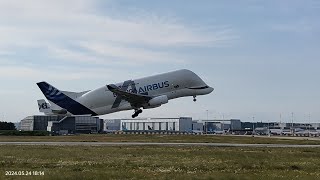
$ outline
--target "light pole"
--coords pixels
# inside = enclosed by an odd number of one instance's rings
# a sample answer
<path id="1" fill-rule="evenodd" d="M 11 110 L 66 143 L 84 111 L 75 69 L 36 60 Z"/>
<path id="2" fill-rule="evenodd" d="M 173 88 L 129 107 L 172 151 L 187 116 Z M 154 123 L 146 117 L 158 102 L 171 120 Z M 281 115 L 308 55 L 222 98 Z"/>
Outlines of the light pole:
<path id="1" fill-rule="evenodd" d="M 270 138 L 270 130 L 269 119 L 268 122 L 268 135 Z"/>
<path id="2" fill-rule="evenodd" d="M 208 110 L 206 110 L 207 120 L 208 122 Z"/>
<path id="3" fill-rule="evenodd" d="M 205 127 L 204 125 L 205 129 L 205 133 L 207 134 L 207 130 L 208 116 L 208 110 L 206 110 L 207 120 L 205 123 Z"/>
<path id="4" fill-rule="evenodd" d="M 281 125 L 282 118 L 282 114 L 280 112 L 280 123 Z"/>
<path id="5" fill-rule="evenodd" d="M 253 118 L 253 125 L 252 134 L 253 136 L 255 132 L 254 125 L 255 120 L 254 122 L 255 117 L 253 115 L 252 120 Z"/>
<path id="6" fill-rule="evenodd" d="M 294 113 L 293 112 L 291 113 L 292 117 L 292 121 L 291 125 L 292 131 L 292 136 L 294 136 L 294 130 L 293 126 L 294 118 Z"/>
<path id="7" fill-rule="evenodd" d="M 311 116 L 309 112 L 308 118 L 308 122 L 309 120 L 308 125 L 309 129 L 308 133 L 308 137 L 310 137 L 310 127 L 311 129 L 310 125 L 311 127 L 310 116 Z"/>
<path id="8" fill-rule="evenodd" d="M 221 128 L 223 132 L 224 135 L 224 114 L 222 112 L 222 128 Z"/>

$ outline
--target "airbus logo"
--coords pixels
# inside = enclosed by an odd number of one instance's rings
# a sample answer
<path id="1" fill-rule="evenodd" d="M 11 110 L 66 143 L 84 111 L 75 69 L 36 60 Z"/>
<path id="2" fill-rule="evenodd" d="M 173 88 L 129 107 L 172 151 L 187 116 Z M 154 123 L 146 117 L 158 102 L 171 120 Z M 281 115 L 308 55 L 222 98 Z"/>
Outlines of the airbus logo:
<path id="1" fill-rule="evenodd" d="M 165 82 L 156 83 L 144 86 L 145 87 L 140 87 L 138 92 L 140 93 L 138 94 L 142 94 L 149 91 L 154 90 L 161 89 L 165 87 L 169 87 L 170 85 L 168 81 L 163 81 Z"/>
<path id="2" fill-rule="evenodd" d="M 170 85 L 169 81 L 165 81 L 157 83 L 149 84 L 141 87 L 137 90 L 135 81 L 129 80 L 127 81 L 125 81 L 122 86 L 119 86 L 119 88 L 123 91 L 125 91 L 136 94 L 139 93 L 139 94 L 148 95 L 148 92 L 154 90 L 165 88 L 165 87 L 169 87 Z M 120 103 L 121 103 L 122 99 L 119 95 L 118 97 L 114 92 L 114 97 L 116 97 L 116 98 L 113 104 L 112 108 L 115 108 L 119 107 Z M 130 86 L 131 88 L 128 87 Z"/>
<path id="3" fill-rule="evenodd" d="M 165 88 L 170 86 L 169 81 L 165 81 L 157 83 L 147 85 L 140 87 L 139 87 L 138 91 L 135 85 L 134 81 L 129 80 L 129 81 L 124 82 L 122 86 L 118 86 L 121 90 L 125 90 L 126 92 L 135 93 L 146 95 L 148 95 L 148 92 L 154 90 Z M 118 97 L 117 96 L 114 92 L 114 97 Z M 132 88 L 129 88 L 130 87 Z"/>

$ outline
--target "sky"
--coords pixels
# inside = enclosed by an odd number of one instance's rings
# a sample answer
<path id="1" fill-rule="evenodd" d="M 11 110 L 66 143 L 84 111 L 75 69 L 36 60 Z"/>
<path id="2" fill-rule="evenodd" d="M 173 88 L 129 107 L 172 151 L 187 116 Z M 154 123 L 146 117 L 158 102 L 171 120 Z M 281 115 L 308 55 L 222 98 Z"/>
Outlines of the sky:
<path id="1" fill-rule="evenodd" d="M 24 0 L 0 0 L 0 120 L 16 122 L 30 115 L 39 114 L 36 100 L 45 98 L 35 83 L 45 80 L 61 90 L 78 92 L 97 88 L 109 84 L 180 69 L 190 69 L 200 76 L 207 84 L 215 88 L 214 92 L 205 96 L 200 96 L 195 104 L 190 97 L 176 99 L 158 108 L 145 110 L 139 117 L 171 117 L 190 116 L 196 119 L 223 119 L 235 118 L 244 121 L 272 121 L 291 122 L 292 118 L 296 122 L 320 122 L 320 85 L 319 81 L 320 73 L 320 1 L 314 0 L 228 0 L 224 1 L 218 0 L 164 0 L 160 1 L 140 0 Z M 126 111 L 100 116 L 102 118 L 129 118 L 133 111 Z"/>

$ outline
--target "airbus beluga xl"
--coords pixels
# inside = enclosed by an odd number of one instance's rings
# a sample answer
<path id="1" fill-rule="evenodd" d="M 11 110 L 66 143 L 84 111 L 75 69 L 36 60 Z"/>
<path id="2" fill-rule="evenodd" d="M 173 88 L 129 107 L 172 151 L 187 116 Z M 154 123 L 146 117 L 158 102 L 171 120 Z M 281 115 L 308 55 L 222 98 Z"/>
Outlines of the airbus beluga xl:
<path id="1" fill-rule="evenodd" d="M 143 78 L 134 80 L 128 80 L 121 83 L 113 84 L 108 84 L 95 90 L 80 92 L 75 92 L 61 91 L 46 82 L 42 82 L 36 83 L 46 98 L 50 103 L 46 103 L 44 99 L 38 100 L 39 111 L 49 115 L 57 114 L 64 115 L 89 115 L 96 116 L 127 110 L 134 110 L 132 117 L 133 118 L 137 117 L 142 111 L 142 109 L 146 109 L 155 108 L 167 103 L 172 99 L 189 96 L 193 97 L 193 101 L 196 101 L 196 96 L 201 95 L 205 95 L 211 93 L 214 89 L 206 84 L 200 77 L 190 70 L 183 69 L 175 71 Z"/>

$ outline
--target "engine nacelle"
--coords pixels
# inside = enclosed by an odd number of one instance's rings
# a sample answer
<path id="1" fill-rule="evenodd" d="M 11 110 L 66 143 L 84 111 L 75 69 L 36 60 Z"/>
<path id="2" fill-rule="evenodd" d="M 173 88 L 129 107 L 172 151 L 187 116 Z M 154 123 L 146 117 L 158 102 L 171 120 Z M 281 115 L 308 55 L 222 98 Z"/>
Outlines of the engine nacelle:
<path id="1" fill-rule="evenodd" d="M 168 103 L 168 97 L 165 95 L 160 95 L 162 96 L 155 97 L 150 100 L 149 99 L 148 106 L 155 107 L 162 106 L 160 105 Z"/>

